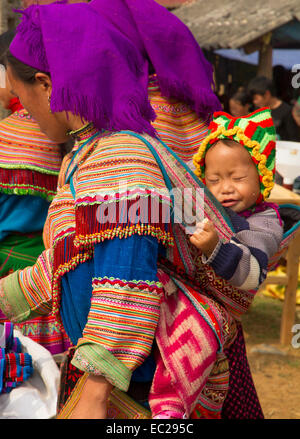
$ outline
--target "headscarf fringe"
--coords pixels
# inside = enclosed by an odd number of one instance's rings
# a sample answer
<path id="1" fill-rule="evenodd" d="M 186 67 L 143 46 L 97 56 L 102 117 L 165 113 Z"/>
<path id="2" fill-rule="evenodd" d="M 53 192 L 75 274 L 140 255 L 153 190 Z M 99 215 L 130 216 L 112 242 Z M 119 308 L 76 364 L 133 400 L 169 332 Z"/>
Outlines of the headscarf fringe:
<path id="1" fill-rule="evenodd" d="M 206 119 L 209 115 L 210 119 L 217 108 L 221 109 L 220 103 L 217 97 L 214 93 L 212 87 L 210 91 L 210 89 L 198 86 L 193 92 L 186 82 L 183 87 L 183 81 L 172 81 L 168 78 L 157 77 L 162 95 L 168 98 L 175 98 L 179 100 L 188 104 L 200 117 Z"/>
<path id="2" fill-rule="evenodd" d="M 95 127 L 100 130 L 116 131 L 127 130 L 131 130 L 135 132 L 141 133 L 145 132 L 152 136 L 157 133 L 148 120 L 155 120 L 156 115 L 147 98 L 135 90 L 132 95 L 122 97 L 118 103 L 119 107 L 117 112 L 104 102 L 100 102 L 99 96 L 84 96 L 77 94 L 70 88 L 63 88 L 57 87 L 52 91 L 51 100 L 51 111 L 58 112 L 68 111 L 81 116 L 83 122 L 93 121 Z"/>

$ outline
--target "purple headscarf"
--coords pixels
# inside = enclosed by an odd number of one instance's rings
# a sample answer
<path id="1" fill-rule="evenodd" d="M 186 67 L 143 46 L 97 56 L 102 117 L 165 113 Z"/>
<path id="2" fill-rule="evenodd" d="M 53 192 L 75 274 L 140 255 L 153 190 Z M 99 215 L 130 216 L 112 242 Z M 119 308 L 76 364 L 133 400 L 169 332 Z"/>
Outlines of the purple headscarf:
<path id="1" fill-rule="evenodd" d="M 213 91 L 212 67 L 205 58 L 199 46 L 186 26 L 166 9 L 152 0 L 93 0 L 89 3 L 69 4 L 65 1 L 46 5 L 33 5 L 21 12 L 23 16 L 15 37 L 10 47 L 11 53 L 22 62 L 39 70 L 50 73 L 52 81 L 51 110 L 55 112 L 68 111 L 94 123 L 97 128 L 113 131 L 127 129 L 139 132 L 155 133 L 151 123 L 156 117 L 148 99 L 148 85 L 149 63 L 154 66 L 163 96 L 176 98 L 189 104 L 204 119 L 222 107 Z"/>

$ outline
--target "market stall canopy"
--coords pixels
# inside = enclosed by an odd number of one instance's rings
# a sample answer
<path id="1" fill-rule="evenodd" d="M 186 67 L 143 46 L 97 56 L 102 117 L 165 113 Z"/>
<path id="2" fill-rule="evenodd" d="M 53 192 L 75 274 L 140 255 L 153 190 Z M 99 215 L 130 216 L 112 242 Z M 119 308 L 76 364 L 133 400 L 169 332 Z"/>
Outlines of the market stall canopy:
<path id="1" fill-rule="evenodd" d="M 285 44 L 283 38 L 295 44 L 295 38 L 299 48 L 300 46 L 300 1 L 298 0 L 239 0 L 235 1 L 229 0 L 195 0 L 191 3 L 187 3 L 176 9 L 172 12 L 188 26 L 202 48 L 208 50 L 226 48 L 235 49 L 243 47 L 271 31 L 273 31 L 274 47 L 292 47 Z M 281 34 L 276 31 L 281 27 Z M 289 25 L 293 22 L 293 30 Z"/>
<path id="2" fill-rule="evenodd" d="M 156 0 L 157 2 L 158 3 L 168 8 L 176 8 L 183 5 L 184 4 L 189 2 L 190 3 L 194 0 Z"/>

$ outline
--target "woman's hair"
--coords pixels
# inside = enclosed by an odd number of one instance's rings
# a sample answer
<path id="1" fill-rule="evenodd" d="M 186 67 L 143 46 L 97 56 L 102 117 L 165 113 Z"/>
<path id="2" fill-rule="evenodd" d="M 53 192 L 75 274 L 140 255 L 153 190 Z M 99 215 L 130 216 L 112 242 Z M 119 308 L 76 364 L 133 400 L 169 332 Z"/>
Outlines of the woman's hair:
<path id="1" fill-rule="evenodd" d="M 231 99 L 240 103 L 244 106 L 248 104 L 250 105 L 252 104 L 252 100 L 250 94 L 244 89 L 239 89 L 238 91 L 234 93 L 231 97 Z"/>
<path id="2" fill-rule="evenodd" d="M 14 57 L 8 49 L 6 54 L 5 65 L 9 64 L 12 69 L 18 78 L 22 81 L 28 84 L 33 84 L 35 81 L 35 75 L 41 71 L 34 68 L 26 65 Z M 75 140 L 71 139 L 67 142 L 59 144 L 62 158 L 71 151 L 74 145 L 74 141 Z M 48 72 L 47 74 L 50 76 Z"/>
<path id="3" fill-rule="evenodd" d="M 39 70 L 27 65 L 20 61 L 12 55 L 10 51 L 8 50 L 6 54 L 6 62 L 5 64 L 10 66 L 11 67 L 13 71 L 20 80 L 26 83 L 33 84 L 35 81 L 35 75 L 41 71 Z M 48 72 L 42 72 L 45 73 L 50 76 Z"/>
<path id="4" fill-rule="evenodd" d="M 0 64 L 5 64 L 5 62 L 6 54 L 13 39 L 15 35 L 15 30 L 9 30 L 4 33 L 0 35 Z"/>

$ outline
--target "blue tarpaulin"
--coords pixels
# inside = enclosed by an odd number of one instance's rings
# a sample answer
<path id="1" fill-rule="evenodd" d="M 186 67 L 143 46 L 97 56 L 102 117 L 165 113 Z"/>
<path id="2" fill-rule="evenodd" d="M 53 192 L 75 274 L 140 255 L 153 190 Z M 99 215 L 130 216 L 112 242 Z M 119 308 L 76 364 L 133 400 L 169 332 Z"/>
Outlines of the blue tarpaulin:
<path id="1" fill-rule="evenodd" d="M 281 65 L 290 71 L 294 65 L 299 64 L 300 66 L 300 49 L 273 49 L 273 66 L 277 65 Z M 242 49 L 220 49 L 213 51 L 217 54 L 226 58 L 254 65 L 258 65 L 259 53 L 258 51 L 254 52 L 250 54 L 246 54 Z"/>

